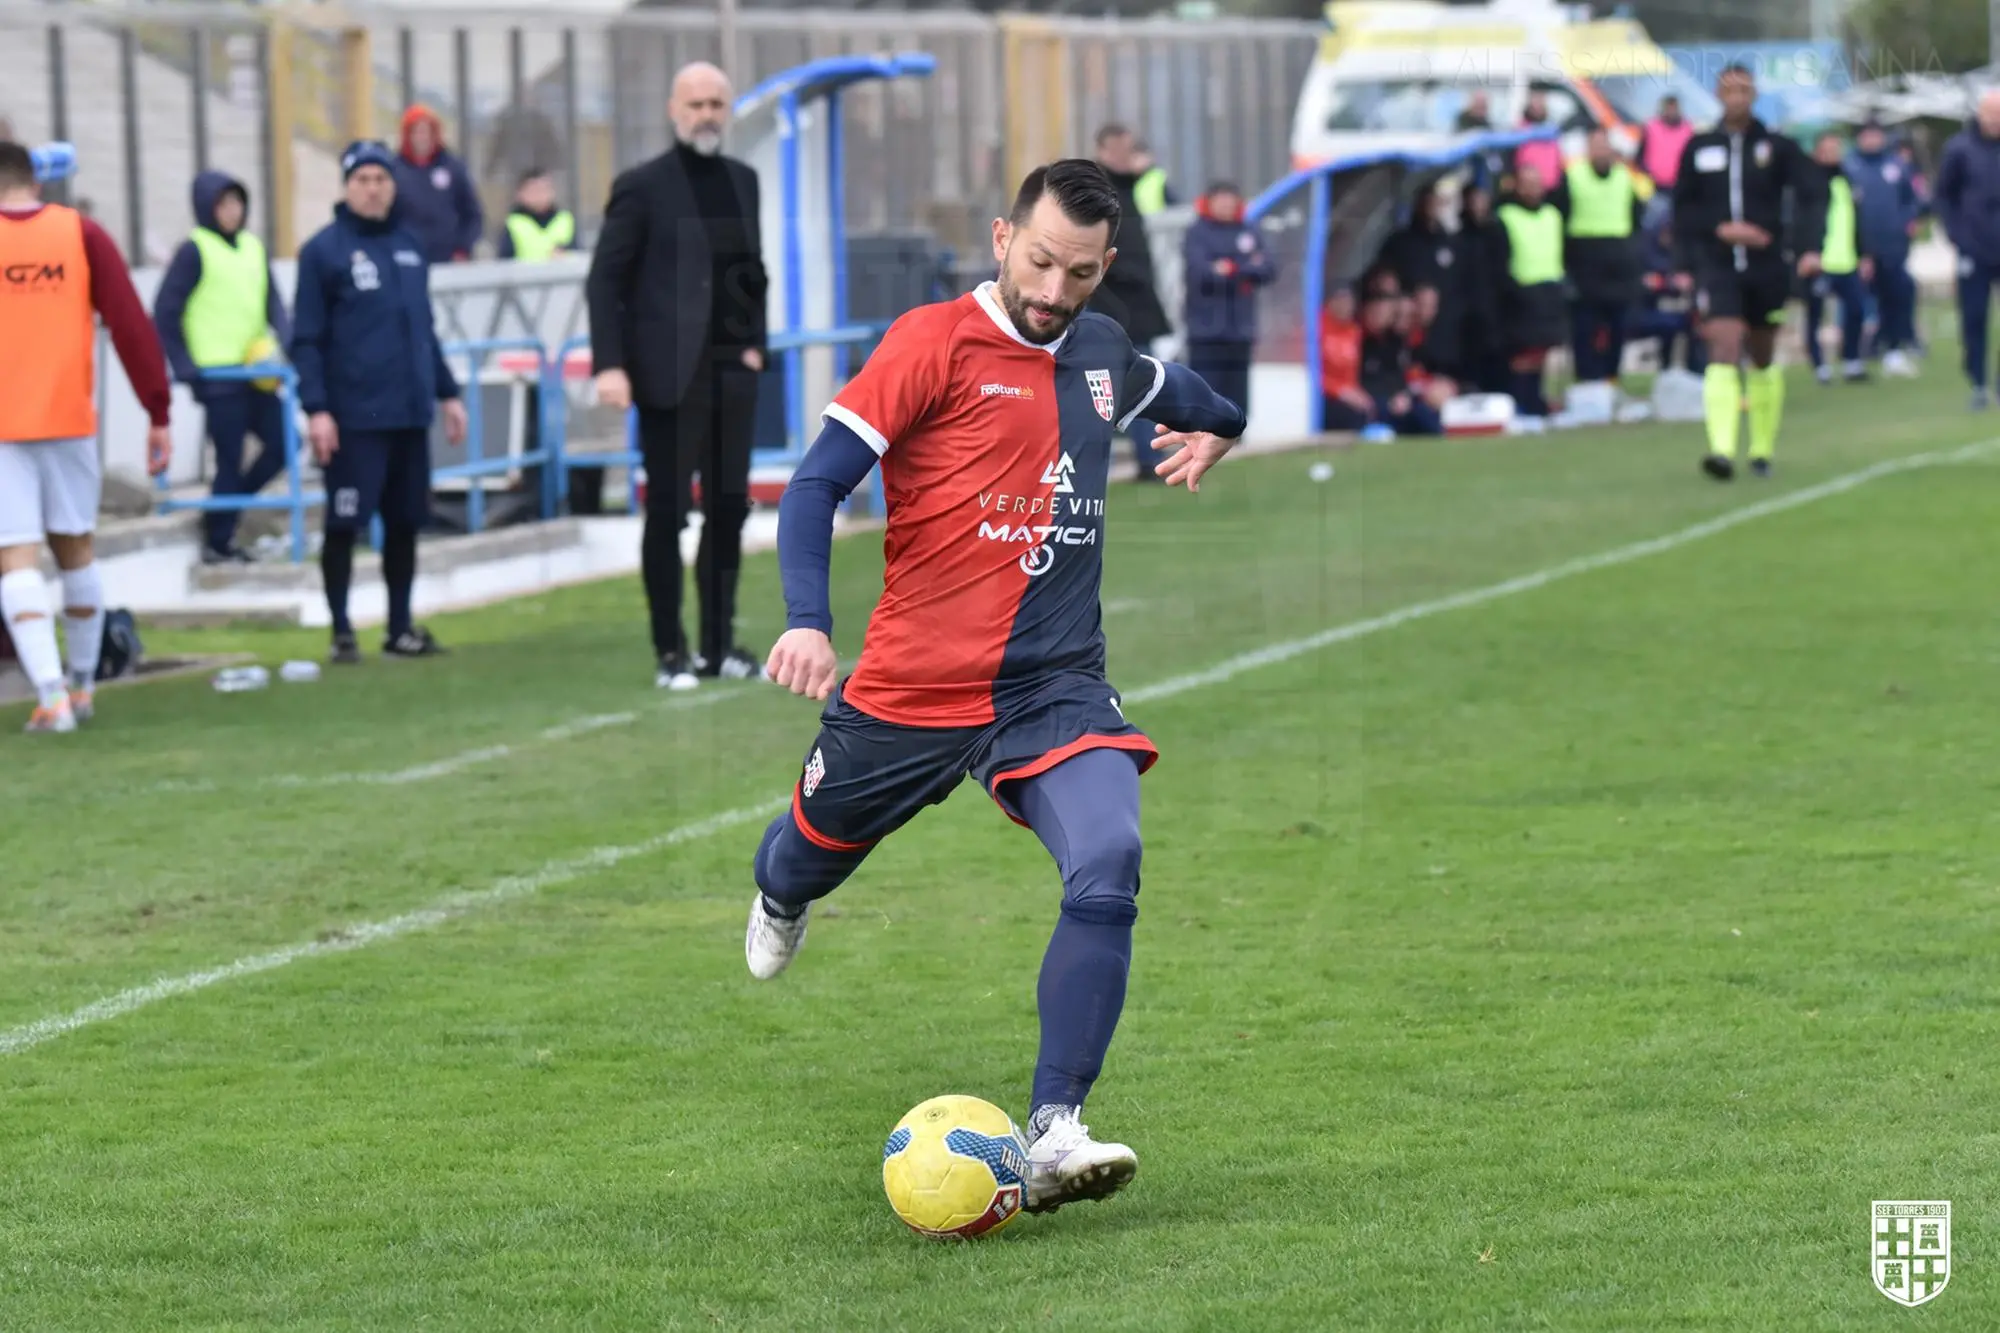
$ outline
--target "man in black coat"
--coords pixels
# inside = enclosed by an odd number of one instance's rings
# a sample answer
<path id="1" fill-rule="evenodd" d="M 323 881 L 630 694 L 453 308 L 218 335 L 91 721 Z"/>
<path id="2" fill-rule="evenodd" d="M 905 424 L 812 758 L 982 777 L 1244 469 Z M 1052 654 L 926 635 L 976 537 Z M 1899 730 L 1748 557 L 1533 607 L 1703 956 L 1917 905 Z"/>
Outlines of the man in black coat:
<path id="1" fill-rule="evenodd" d="M 767 275 L 761 257 L 759 186 L 751 167 L 720 152 L 732 102 L 730 82 L 720 69 L 704 62 L 687 65 L 675 77 L 669 109 L 678 141 L 673 149 L 620 175 L 614 183 L 586 285 L 598 399 L 616 410 L 635 404 L 648 483 L 642 564 L 661 688 L 695 688 L 700 677 L 748 678 L 762 674 L 761 658 L 734 644 L 733 626 L 743 527 L 749 514 L 749 472 L 759 375 L 765 364 Z M 692 506 L 692 482 L 698 472 L 704 519 L 696 572 L 701 618 L 698 654 L 690 656 L 681 616 L 683 581 L 680 536 Z"/>
<path id="2" fill-rule="evenodd" d="M 1106 270 L 1088 306 L 1117 322 L 1140 352 L 1148 352 L 1153 341 L 1171 332 L 1173 328 L 1157 292 L 1156 274 L 1149 240 L 1135 194 L 1142 173 L 1134 161 L 1138 154 L 1135 134 L 1125 126 L 1110 123 L 1096 133 L 1096 160 L 1111 180 L 1121 207 L 1119 230 L 1113 242 L 1118 255 Z M 1150 446 L 1156 431 L 1150 420 L 1133 419 L 1126 431 L 1134 442 L 1141 480 L 1160 480 L 1154 469 L 1161 460 Z"/>

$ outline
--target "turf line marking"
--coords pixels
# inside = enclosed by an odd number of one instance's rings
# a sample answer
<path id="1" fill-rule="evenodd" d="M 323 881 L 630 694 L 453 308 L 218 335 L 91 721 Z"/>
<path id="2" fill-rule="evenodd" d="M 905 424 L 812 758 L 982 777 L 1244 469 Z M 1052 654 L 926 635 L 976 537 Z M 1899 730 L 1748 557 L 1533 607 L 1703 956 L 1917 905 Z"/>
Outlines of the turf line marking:
<path id="1" fill-rule="evenodd" d="M 1225 659 L 1212 667 L 1125 692 L 1121 698 L 1125 704 L 1142 704 L 1225 682 L 1248 672 L 1444 613 L 1474 607 L 1540 588 L 1575 576 L 1663 554 L 1755 521 L 1843 494 L 1884 477 L 1923 468 L 1973 461 L 2000 449 L 2000 438 L 1948 450 L 1941 450 L 1889 460 L 1792 492 L 1747 505 L 1672 533 L 1585 556 L 1498 583 L 1423 602 Z"/>
<path id="2" fill-rule="evenodd" d="M 449 895 L 426 907 L 385 920 L 339 928 L 312 942 L 244 958 L 213 969 L 155 981 L 110 996 L 74 1011 L 0 1032 L 0 1057 L 21 1053 L 86 1026 L 120 1017 L 158 1002 L 310 958 L 351 951 L 434 927 L 485 908 L 520 899 L 628 860 L 776 814 L 789 807 L 789 798 L 721 813 L 629 845 L 600 847 L 578 857 L 554 861 L 527 875 L 504 878 L 482 891 Z M 1477 606 L 1581 574 L 1661 554 L 1753 521 L 1845 493 L 1880 478 L 1902 472 L 1978 459 L 2000 448 L 2000 439 L 1890 460 L 1794 492 L 1755 503 L 1672 533 L 1577 559 L 1496 584 L 1429 601 L 1231 658 L 1204 671 L 1178 676 L 1123 694 L 1127 703 L 1168 698 L 1229 680 L 1248 671 L 1449 611 Z M 584 720 L 601 724 L 589 730 L 624 724 L 625 713 Z"/>
<path id="3" fill-rule="evenodd" d="M 73 1011 L 0 1032 L 0 1057 L 18 1054 L 87 1026 L 121 1017 L 156 1003 L 241 978 L 272 971 L 306 959 L 353 951 L 436 927 L 472 913 L 531 896 L 623 862 L 769 816 L 789 807 L 789 799 L 723 812 L 632 844 L 599 847 L 578 856 L 552 861 L 527 874 L 502 878 L 483 890 L 446 895 L 423 907 L 390 918 L 332 929 L 313 941 L 245 957 L 215 968 L 174 977 L 165 977 L 109 996 Z"/>

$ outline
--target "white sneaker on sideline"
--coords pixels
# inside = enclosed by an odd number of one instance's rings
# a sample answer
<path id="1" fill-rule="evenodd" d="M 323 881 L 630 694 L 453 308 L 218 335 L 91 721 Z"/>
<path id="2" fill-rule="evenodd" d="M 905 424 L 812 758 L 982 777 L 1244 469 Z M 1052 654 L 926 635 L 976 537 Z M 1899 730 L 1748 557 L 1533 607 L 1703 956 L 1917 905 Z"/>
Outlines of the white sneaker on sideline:
<path id="1" fill-rule="evenodd" d="M 29 734 L 71 733 L 77 731 L 77 722 L 68 697 L 64 695 L 55 701 L 38 706 L 33 711 L 24 729 Z"/>
<path id="2" fill-rule="evenodd" d="M 1898 349 L 1889 352 L 1884 356 L 1882 364 L 1884 374 L 1895 377 L 1914 378 L 1920 373 L 1905 351 Z"/>
<path id="3" fill-rule="evenodd" d="M 810 908 L 795 919 L 776 918 L 764 909 L 761 890 L 753 901 L 745 936 L 745 956 L 751 975 L 761 980 L 774 978 L 787 968 L 804 943 Z"/>
<path id="4" fill-rule="evenodd" d="M 1130 1183 L 1136 1175 L 1137 1161 L 1135 1152 L 1124 1144 L 1095 1142 L 1074 1113 L 1057 1116 L 1029 1148 L 1029 1174 L 1025 1210 L 1034 1213 L 1054 1211 L 1067 1203 L 1106 1199 Z"/>
<path id="5" fill-rule="evenodd" d="M 698 689 L 700 681 L 692 665 L 684 655 L 670 654 L 658 659 L 655 688 L 677 691 L 686 691 Z"/>

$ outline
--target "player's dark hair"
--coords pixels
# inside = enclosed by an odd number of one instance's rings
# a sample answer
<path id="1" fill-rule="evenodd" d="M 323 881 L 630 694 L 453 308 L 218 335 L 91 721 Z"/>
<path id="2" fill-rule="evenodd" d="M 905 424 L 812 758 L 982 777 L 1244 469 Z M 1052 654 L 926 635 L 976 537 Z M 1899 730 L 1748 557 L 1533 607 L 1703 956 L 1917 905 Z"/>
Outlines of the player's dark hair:
<path id="1" fill-rule="evenodd" d="M 1718 82 L 1733 76 L 1738 76 L 1754 81 L 1754 74 L 1748 66 L 1740 62 L 1732 62 L 1722 68 L 1718 76 Z"/>
<path id="2" fill-rule="evenodd" d="M 1112 122 L 1100 127 L 1095 134 L 1094 143 L 1097 148 L 1101 149 L 1112 140 L 1125 137 L 1131 134 L 1130 128 L 1120 123 Z"/>
<path id="3" fill-rule="evenodd" d="M 533 181 L 551 177 L 551 172 L 546 168 L 538 166 L 532 166 L 519 174 L 516 181 L 516 189 L 518 190 Z"/>
<path id="4" fill-rule="evenodd" d="M 0 189 L 16 189 L 35 184 L 35 171 L 32 156 L 25 146 L 7 141 L 0 141 Z"/>
<path id="5" fill-rule="evenodd" d="M 1082 228 L 1108 222 L 1110 239 L 1115 239 L 1119 230 L 1121 207 L 1117 193 L 1104 169 L 1095 162 L 1084 159 L 1064 159 L 1035 169 L 1023 180 L 1010 214 L 1010 221 L 1018 226 L 1028 221 L 1040 200 L 1046 196 L 1054 198 L 1066 220 Z"/>
<path id="6" fill-rule="evenodd" d="M 1241 196 L 1243 191 L 1232 181 L 1220 180 L 1210 183 L 1205 193 L 1210 196 L 1224 193 Z"/>

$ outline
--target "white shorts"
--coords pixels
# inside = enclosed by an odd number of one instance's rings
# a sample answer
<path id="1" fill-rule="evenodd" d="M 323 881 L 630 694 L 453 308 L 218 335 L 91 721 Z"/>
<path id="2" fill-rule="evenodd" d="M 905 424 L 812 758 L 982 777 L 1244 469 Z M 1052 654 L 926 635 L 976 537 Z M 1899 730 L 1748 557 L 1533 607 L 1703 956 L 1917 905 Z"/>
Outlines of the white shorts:
<path id="1" fill-rule="evenodd" d="M 62 536 L 89 534 L 95 531 L 101 491 L 100 466 L 94 437 L 28 442 L 0 442 L 0 547 L 41 544 L 49 533 Z"/>

